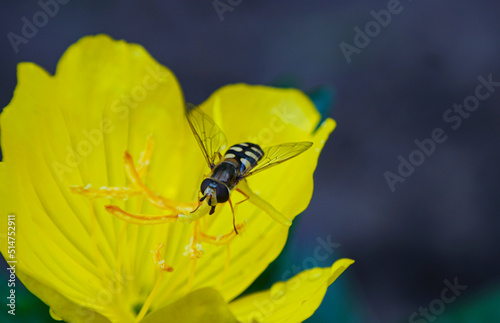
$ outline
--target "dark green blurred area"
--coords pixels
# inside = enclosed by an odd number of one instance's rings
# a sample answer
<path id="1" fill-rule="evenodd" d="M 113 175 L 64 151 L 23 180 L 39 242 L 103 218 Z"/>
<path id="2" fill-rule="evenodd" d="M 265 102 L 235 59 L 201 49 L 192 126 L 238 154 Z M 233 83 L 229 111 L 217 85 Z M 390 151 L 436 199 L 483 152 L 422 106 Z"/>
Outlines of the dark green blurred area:
<path id="1" fill-rule="evenodd" d="M 10 289 L 7 285 L 9 278 L 9 273 L 6 269 L 9 267 L 4 258 L 0 256 L 1 268 L 6 268 L 1 271 L 0 277 L 1 295 L 2 303 L 0 314 L 0 322 L 17 322 L 15 323 L 26 322 L 40 323 L 47 322 L 55 322 L 51 317 L 49 313 L 49 307 L 28 291 L 16 277 L 15 288 L 15 316 L 7 313 L 11 308 L 7 306 L 7 302 L 6 298 L 10 295 Z"/>

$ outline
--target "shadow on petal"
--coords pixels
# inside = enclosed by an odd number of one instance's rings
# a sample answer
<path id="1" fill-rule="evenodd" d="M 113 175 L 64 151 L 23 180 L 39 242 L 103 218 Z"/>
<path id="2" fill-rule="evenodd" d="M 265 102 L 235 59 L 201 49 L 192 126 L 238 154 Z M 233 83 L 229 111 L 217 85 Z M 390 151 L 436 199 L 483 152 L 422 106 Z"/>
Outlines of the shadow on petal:
<path id="1" fill-rule="evenodd" d="M 228 306 L 220 294 L 216 290 L 209 288 L 203 288 L 194 291 L 173 303 L 146 316 L 140 323 L 169 322 L 203 323 L 207 322 L 230 323 L 236 323 L 238 322 L 231 312 Z"/>

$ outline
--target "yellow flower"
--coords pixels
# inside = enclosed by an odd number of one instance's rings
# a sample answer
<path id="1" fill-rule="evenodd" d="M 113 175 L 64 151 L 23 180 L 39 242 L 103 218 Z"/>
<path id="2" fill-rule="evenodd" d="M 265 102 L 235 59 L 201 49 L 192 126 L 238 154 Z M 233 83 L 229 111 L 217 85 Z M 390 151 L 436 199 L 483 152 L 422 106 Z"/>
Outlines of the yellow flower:
<path id="1" fill-rule="evenodd" d="M 241 234 L 222 235 L 232 231 L 232 213 L 226 202 L 213 213 L 191 223 L 168 223 L 152 225 L 132 224 L 109 214 L 105 206 L 129 212 L 161 216 L 169 213 L 148 203 L 157 194 L 188 207 L 195 206 L 201 181 L 209 170 L 185 118 L 184 99 L 178 82 L 170 71 L 156 62 L 141 46 L 111 39 L 104 35 L 83 38 L 68 49 L 61 59 L 54 77 L 32 62 L 18 65 L 18 84 L 11 102 L 0 115 L 1 143 L 4 159 L 0 164 L 0 202 L 4 218 L 1 222 L 1 232 L 7 232 L 7 214 L 15 214 L 15 258 L 9 258 L 5 234 L 1 239 L 1 251 L 6 259 L 16 261 L 16 274 L 29 290 L 51 307 L 53 317 L 73 322 L 300 322 L 310 316 L 319 305 L 328 287 L 353 260 L 340 259 L 330 268 L 314 268 L 299 274 L 286 282 L 278 282 L 270 290 L 236 299 L 280 253 L 286 241 L 288 228 L 273 220 L 255 203 L 243 202 L 235 211 Z M 201 107 L 226 134 L 229 144 L 250 141 L 266 146 L 296 141 L 313 141 L 313 147 L 296 158 L 248 179 L 255 198 L 267 201 L 290 220 L 307 207 L 313 191 L 313 174 L 321 148 L 336 124 L 329 118 L 314 132 L 320 117 L 310 100 L 298 90 L 236 84 L 218 89 Z M 124 152 L 129 155 L 128 163 L 135 163 L 138 175 L 154 196 L 140 193 L 125 171 Z M 231 194 L 236 201 L 243 198 L 238 192 Z M 82 193 L 101 192 L 94 198 Z M 111 199 L 102 199 L 104 190 Z M 222 238 L 218 243 L 209 236 Z"/>

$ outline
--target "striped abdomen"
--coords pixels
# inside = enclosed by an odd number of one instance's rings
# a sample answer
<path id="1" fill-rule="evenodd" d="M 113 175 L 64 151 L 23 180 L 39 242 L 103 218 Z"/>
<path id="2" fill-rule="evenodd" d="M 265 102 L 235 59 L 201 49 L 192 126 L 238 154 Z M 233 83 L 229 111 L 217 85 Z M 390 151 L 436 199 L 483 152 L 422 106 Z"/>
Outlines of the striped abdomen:
<path id="1" fill-rule="evenodd" d="M 246 142 L 231 146 L 226 152 L 224 156 L 224 161 L 229 162 L 233 162 L 239 172 L 244 174 L 252 169 L 258 162 L 262 157 L 264 153 L 260 146 L 256 144 Z"/>

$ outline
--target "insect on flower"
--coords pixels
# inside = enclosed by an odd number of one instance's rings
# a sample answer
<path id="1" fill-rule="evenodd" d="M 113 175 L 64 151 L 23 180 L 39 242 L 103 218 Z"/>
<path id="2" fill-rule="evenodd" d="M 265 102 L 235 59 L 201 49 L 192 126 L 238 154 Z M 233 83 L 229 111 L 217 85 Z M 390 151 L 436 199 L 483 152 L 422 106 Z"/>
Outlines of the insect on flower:
<path id="1" fill-rule="evenodd" d="M 198 206 L 193 212 L 206 200 L 211 208 L 209 214 L 213 214 L 218 203 L 229 202 L 233 216 L 233 226 L 236 233 L 237 231 L 235 223 L 234 210 L 230 197 L 231 191 L 235 189 L 246 197 L 236 204 L 240 204 L 250 197 L 238 188 L 238 184 L 250 176 L 277 165 L 301 154 L 312 146 L 312 142 L 298 142 L 288 143 L 262 148 L 256 144 L 248 142 L 239 143 L 231 146 L 222 157 L 221 151 L 226 147 L 226 136 L 211 118 L 197 107 L 191 107 L 187 114 L 187 119 L 191 129 L 211 170 L 210 175 L 202 181 L 200 189 L 202 196 L 199 200 Z"/>
<path id="2" fill-rule="evenodd" d="M 320 115 L 306 95 L 297 90 L 242 84 L 227 85 L 214 92 L 202 106 L 226 134 L 229 141 L 228 147 L 216 146 L 211 155 L 213 168 L 207 168 L 188 123 L 181 87 L 172 72 L 154 60 L 142 46 L 114 40 L 107 35 L 85 36 L 66 51 L 53 76 L 35 63 L 21 63 L 18 67 L 18 83 L 12 100 L 0 115 L 1 146 L 5 159 L 0 164 L 0 209 L 5 213 L 19 213 L 16 223 L 20 228 L 17 276 L 25 286 L 50 307 L 50 314 L 55 319 L 69 322 L 98 321 L 131 323 L 148 322 L 303 322 L 319 307 L 328 286 L 354 261 L 342 258 L 329 268 L 312 268 L 275 284 L 270 289 L 239 297 L 279 254 L 287 240 L 292 219 L 309 205 L 314 185 L 313 176 L 321 149 L 336 123 L 328 118 L 318 127 Z M 231 144 L 247 141 L 262 143 L 249 137 L 269 129 L 274 132 L 272 145 L 285 142 L 306 140 L 314 142 L 314 147 L 279 168 L 251 177 L 273 152 L 263 148 L 251 170 L 240 168 L 245 162 L 235 155 L 236 170 L 243 176 L 228 193 L 233 205 L 246 197 L 235 190 L 240 190 L 249 198 L 235 210 L 237 231 L 246 235 L 237 235 L 229 220 L 231 210 L 227 203 L 217 206 L 213 215 L 209 216 L 211 195 L 200 202 L 199 184 L 205 179 L 218 180 L 216 166 L 224 164 L 223 155 Z M 122 101 L 136 92 L 138 86 L 147 86 L 147 96 L 132 107 Z M 0 235 L 1 254 L 7 259 L 8 250 Z M 143 82 L 152 77 L 157 85 L 149 86 Z M 222 194 L 216 194 L 216 202 L 222 203 Z M 201 139 L 207 138 L 203 132 L 197 131 Z"/>
<path id="3" fill-rule="evenodd" d="M 148 167 L 154 144 L 151 136 L 148 141 L 139 161 L 135 165 L 131 155 L 126 150 L 124 158 L 126 172 L 131 184 L 125 187 L 109 187 L 93 188 L 90 184 L 86 186 L 72 186 L 71 190 L 75 193 L 88 197 L 115 198 L 124 200 L 131 196 L 143 195 L 153 205 L 170 213 L 151 215 L 126 212 L 116 205 L 105 205 L 108 212 L 129 223 L 142 224 L 156 224 L 172 222 L 190 222 L 195 221 L 207 214 L 213 214 L 217 205 L 221 203 L 229 202 L 233 217 L 233 231 L 238 234 L 234 210 L 237 205 L 248 200 L 282 225 L 291 226 L 291 221 L 267 202 L 252 192 L 247 183 L 246 178 L 295 157 L 304 152 L 312 146 L 312 142 L 293 142 L 262 148 L 257 144 L 246 142 L 233 145 L 222 156 L 221 152 L 226 148 L 226 136 L 213 120 L 198 107 L 190 106 L 186 115 L 190 127 L 211 171 L 209 175 L 202 181 L 200 189 L 202 196 L 197 203 L 187 203 L 171 200 L 153 192 L 145 184 L 143 180 Z M 239 192 L 245 197 L 233 206 L 230 196 L 233 189 Z M 198 210 L 205 200 L 210 210 Z"/>

